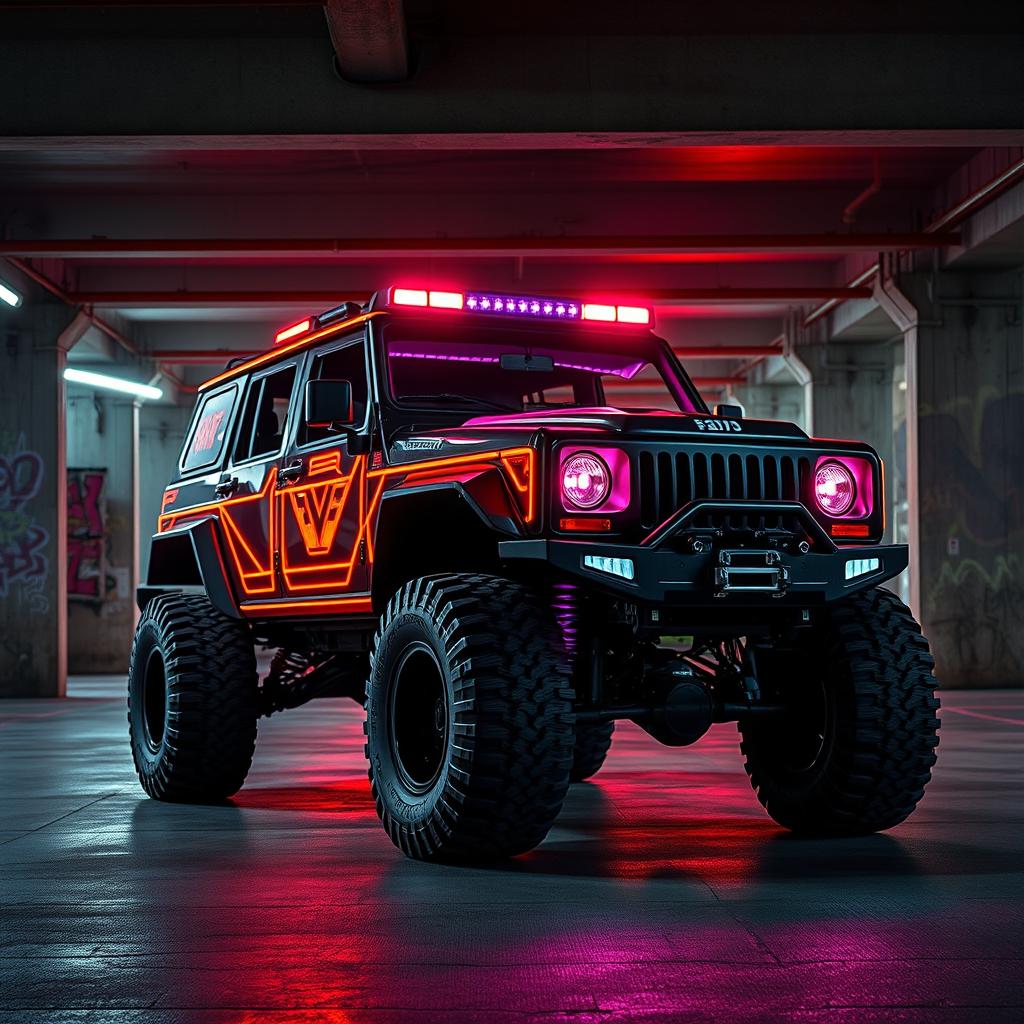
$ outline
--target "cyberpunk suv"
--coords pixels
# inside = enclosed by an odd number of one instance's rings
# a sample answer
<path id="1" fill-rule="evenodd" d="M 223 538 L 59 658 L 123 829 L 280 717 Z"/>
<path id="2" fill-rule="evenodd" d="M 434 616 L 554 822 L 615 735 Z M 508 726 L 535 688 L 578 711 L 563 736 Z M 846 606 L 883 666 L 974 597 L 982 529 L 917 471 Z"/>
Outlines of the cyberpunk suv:
<path id="1" fill-rule="evenodd" d="M 275 346 L 204 383 L 154 535 L 129 676 L 129 738 L 141 785 L 152 798 L 181 801 L 223 800 L 241 788 L 252 760 L 259 718 L 325 696 L 346 696 L 363 705 L 369 777 L 378 814 L 390 839 L 409 857 L 430 860 L 494 859 L 524 853 L 544 840 L 571 785 L 600 771 L 617 721 L 628 720 L 670 747 L 695 743 L 714 723 L 737 722 L 744 765 L 757 797 L 773 820 L 798 834 L 857 835 L 897 826 L 918 804 L 936 758 L 938 704 L 928 644 L 907 607 L 884 584 L 907 568 L 907 548 L 884 544 L 882 464 L 866 443 L 810 438 L 791 423 L 745 419 L 739 407 L 708 409 L 670 347 L 651 332 L 647 307 L 527 295 L 394 287 L 363 306 L 349 302 L 279 332 Z"/>

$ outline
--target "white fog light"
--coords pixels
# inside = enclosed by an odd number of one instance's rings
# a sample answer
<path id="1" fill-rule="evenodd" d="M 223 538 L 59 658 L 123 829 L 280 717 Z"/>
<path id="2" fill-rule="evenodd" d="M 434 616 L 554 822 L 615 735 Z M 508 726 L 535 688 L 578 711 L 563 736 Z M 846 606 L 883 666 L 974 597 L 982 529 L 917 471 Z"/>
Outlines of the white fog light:
<path id="1" fill-rule="evenodd" d="M 635 573 L 634 562 L 630 559 L 591 555 L 584 555 L 583 560 L 584 567 L 614 575 L 630 581 L 634 579 Z"/>
<path id="2" fill-rule="evenodd" d="M 847 559 L 845 566 L 845 579 L 850 580 L 863 575 L 876 571 L 880 568 L 880 559 L 876 557 L 871 558 Z"/>

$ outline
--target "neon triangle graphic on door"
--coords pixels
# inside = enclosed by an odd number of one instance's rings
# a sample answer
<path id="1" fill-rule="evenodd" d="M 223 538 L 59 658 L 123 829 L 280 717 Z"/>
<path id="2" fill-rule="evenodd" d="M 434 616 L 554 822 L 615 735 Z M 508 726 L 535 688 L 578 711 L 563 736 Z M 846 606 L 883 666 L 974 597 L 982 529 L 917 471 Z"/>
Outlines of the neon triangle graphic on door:
<path id="1" fill-rule="evenodd" d="M 327 554 L 332 549 L 339 525 L 348 485 L 351 481 L 351 476 L 345 480 L 308 488 L 290 493 L 297 524 L 307 553 L 312 556 Z"/>

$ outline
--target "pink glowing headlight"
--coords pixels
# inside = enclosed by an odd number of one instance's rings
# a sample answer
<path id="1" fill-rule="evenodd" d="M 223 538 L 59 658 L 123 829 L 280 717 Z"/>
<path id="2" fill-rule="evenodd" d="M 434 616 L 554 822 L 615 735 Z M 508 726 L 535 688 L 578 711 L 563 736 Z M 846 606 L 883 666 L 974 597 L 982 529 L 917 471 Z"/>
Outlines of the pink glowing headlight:
<path id="1" fill-rule="evenodd" d="M 842 516 L 850 510 L 856 497 L 856 487 L 852 473 L 843 465 L 836 461 L 828 461 L 819 465 L 815 473 L 814 484 L 815 499 L 822 511 L 831 516 Z"/>
<path id="2" fill-rule="evenodd" d="M 579 452 L 566 460 L 562 467 L 562 495 L 574 506 L 581 509 L 593 509 L 600 505 L 608 496 L 611 485 L 611 475 L 608 466 L 601 457 L 591 452 Z"/>

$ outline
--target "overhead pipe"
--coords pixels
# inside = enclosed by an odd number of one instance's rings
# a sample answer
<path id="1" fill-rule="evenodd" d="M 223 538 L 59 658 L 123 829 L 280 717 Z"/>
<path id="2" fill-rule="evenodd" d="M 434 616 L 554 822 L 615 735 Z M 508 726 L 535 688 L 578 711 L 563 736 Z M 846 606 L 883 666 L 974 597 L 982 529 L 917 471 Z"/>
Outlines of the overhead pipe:
<path id="1" fill-rule="evenodd" d="M 136 345 L 108 322 L 95 314 L 89 306 L 77 302 L 64 290 L 47 276 L 38 271 L 27 262 L 16 257 L 6 256 L 8 262 L 19 271 L 66 304 L 78 307 L 94 326 L 130 354 L 137 357 L 140 353 Z"/>
<path id="2" fill-rule="evenodd" d="M 854 225 L 856 218 L 856 212 L 863 204 L 880 191 L 881 187 L 880 161 L 878 151 L 875 149 L 873 162 L 874 170 L 872 181 L 866 188 L 847 204 L 843 211 L 842 222 L 848 225 Z"/>
<path id="3" fill-rule="evenodd" d="M 402 257 L 433 258 L 535 256 L 565 257 L 607 254 L 627 256 L 684 252 L 745 252 L 798 251 L 830 253 L 944 248 L 959 243 L 960 237 L 954 232 L 923 233 L 819 234 L 763 234 L 643 236 L 430 238 L 195 239 L 0 239 L 0 256 L 73 258 L 196 259 L 243 257 L 255 259 L 280 259 L 284 257 L 373 259 Z"/>
<path id="4" fill-rule="evenodd" d="M 72 299 L 80 304 L 105 307 L 123 307 L 293 305 L 316 307 L 336 304 L 343 299 L 364 303 L 370 299 L 370 292 L 353 293 L 342 290 L 322 291 L 197 291 L 174 290 L 170 291 L 90 291 L 69 293 Z M 871 298 L 871 288 L 850 288 L 837 286 L 741 287 L 719 287 L 660 289 L 619 289 L 614 293 L 621 298 L 636 296 L 656 305 L 677 302 L 697 303 L 760 302 L 794 302 L 825 299 Z"/>
<path id="5" fill-rule="evenodd" d="M 986 184 L 927 225 L 923 233 L 932 237 L 940 237 L 982 208 L 1024 177 L 1024 158 L 1017 161 Z M 838 306 L 843 299 L 833 299 L 828 300 L 807 315 L 803 323 L 805 328 Z M 877 261 L 847 284 L 849 288 L 862 285 L 874 278 L 879 272 L 879 264 Z"/>
<path id="6" fill-rule="evenodd" d="M 315 307 L 337 304 L 343 291 L 188 291 L 94 291 L 68 293 L 70 301 L 94 307 L 143 307 L 186 306 L 191 308 L 234 306 L 290 305 Z M 624 289 L 616 291 L 617 296 L 643 298 L 655 306 L 675 303 L 788 302 L 823 299 L 870 298 L 872 293 L 869 287 L 807 286 L 803 287 L 723 287 L 667 289 Z M 367 302 L 371 294 L 344 292 L 344 299 L 361 303 Z"/>

